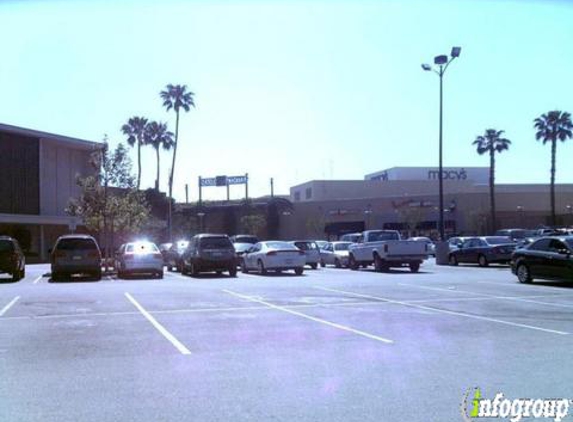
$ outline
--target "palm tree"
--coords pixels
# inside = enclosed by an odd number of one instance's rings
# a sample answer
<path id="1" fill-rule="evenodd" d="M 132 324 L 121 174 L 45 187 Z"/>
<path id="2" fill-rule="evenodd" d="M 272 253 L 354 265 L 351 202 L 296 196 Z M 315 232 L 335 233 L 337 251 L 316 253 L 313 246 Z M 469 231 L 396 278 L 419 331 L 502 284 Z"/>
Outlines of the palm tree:
<path id="1" fill-rule="evenodd" d="M 144 143 L 145 132 L 148 121 L 146 118 L 136 116 L 129 119 L 127 123 L 123 125 L 121 129 L 123 134 L 128 137 L 127 141 L 129 145 L 133 147 L 137 143 L 138 163 L 137 188 L 138 190 L 140 188 L 141 174 L 141 147 Z"/>
<path id="2" fill-rule="evenodd" d="M 163 105 L 167 111 L 173 109 L 176 114 L 176 119 L 175 138 L 173 146 L 173 150 L 172 163 L 169 180 L 169 200 L 168 230 L 169 240 L 171 240 L 172 228 L 172 211 L 171 207 L 172 199 L 173 180 L 175 167 L 179 130 L 179 114 L 182 108 L 185 112 L 189 111 L 191 106 L 195 107 L 194 98 L 194 93 L 187 90 L 187 85 L 176 85 L 168 84 L 165 89 L 166 90 L 160 92 L 160 96 L 163 101 Z"/>
<path id="3" fill-rule="evenodd" d="M 570 113 L 554 110 L 542 115 L 534 120 L 534 126 L 537 130 L 536 135 L 536 140 L 543 140 L 543 144 L 551 141 L 551 159 L 550 182 L 551 220 L 552 225 L 556 225 L 555 200 L 555 173 L 556 153 L 557 139 L 563 142 L 572 137 L 572 132 L 573 126 Z"/>
<path id="4" fill-rule="evenodd" d="M 492 227 L 492 231 L 495 231 L 496 227 L 495 187 L 495 152 L 500 153 L 505 150 L 508 150 L 511 143 L 510 139 L 502 138 L 504 131 L 502 130 L 498 131 L 494 129 L 487 129 L 483 135 L 478 136 L 472 144 L 476 145 L 478 154 L 483 155 L 481 154 L 489 153 L 490 161 L 490 176 L 489 180 L 490 200 L 491 221 Z"/>
<path id="5" fill-rule="evenodd" d="M 162 147 L 167 151 L 171 149 L 174 144 L 174 136 L 173 132 L 167 130 L 167 124 L 154 121 L 152 121 L 147 126 L 145 134 L 145 144 L 150 145 L 155 149 L 157 162 L 157 171 L 155 185 L 155 189 L 159 192 L 160 170 L 160 159 L 159 148 Z"/>

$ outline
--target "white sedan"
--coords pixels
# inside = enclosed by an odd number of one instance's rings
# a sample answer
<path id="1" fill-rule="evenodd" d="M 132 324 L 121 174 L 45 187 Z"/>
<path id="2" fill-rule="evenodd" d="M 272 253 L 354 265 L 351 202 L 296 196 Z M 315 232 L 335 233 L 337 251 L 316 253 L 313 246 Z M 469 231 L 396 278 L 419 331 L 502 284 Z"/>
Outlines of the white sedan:
<path id="1" fill-rule="evenodd" d="M 320 262 L 322 267 L 329 265 L 333 265 L 337 268 L 346 267 L 348 266 L 349 254 L 349 247 L 353 242 L 339 241 L 334 242 L 329 242 L 320 252 Z"/>
<path id="2" fill-rule="evenodd" d="M 255 270 L 260 274 L 266 274 L 269 269 L 278 273 L 284 270 L 294 270 L 297 275 L 301 275 L 306 261 L 306 256 L 304 251 L 300 250 L 293 245 L 282 241 L 266 241 L 257 243 L 250 248 L 244 255 L 241 263 L 242 271 L 247 274 L 250 270 Z"/>
<path id="3" fill-rule="evenodd" d="M 159 278 L 163 278 L 164 273 L 163 268 L 163 256 L 157 246 L 151 242 L 142 241 L 138 242 L 132 242 L 122 245 L 116 254 L 115 264 L 119 278 L 124 278 L 129 274 L 151 274 Z"/>

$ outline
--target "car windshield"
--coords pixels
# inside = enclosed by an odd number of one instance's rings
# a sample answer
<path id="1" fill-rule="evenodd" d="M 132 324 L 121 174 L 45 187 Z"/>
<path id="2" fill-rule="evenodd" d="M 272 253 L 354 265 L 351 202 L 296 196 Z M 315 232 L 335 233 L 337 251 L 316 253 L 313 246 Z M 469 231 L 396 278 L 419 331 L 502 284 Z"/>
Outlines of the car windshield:
<path id="1" fill-rule="evenodd" d="M 79 238 L 65 238 L 60 240 L 57 245 L 57 249 L 62 251 L 69 250 L 96 250 L 97 246 L 95 242 L 91 239 Z"/>
<path id="2" fill-rule="evenodd" d="M 485 237 L 484 240 L 490 245 L 496 245 L 501 244 L 514 243 L 513 242 L 510 237 L 502 236 L 488 236 L 490 237 Z"/>
<path id="3" fill-rule="evenodd" d="M 12 241 L 8 240 L 0 240 L 0 252 L 11 252 L 14 250 L 14 246 Z"/>
<path id="4" fill-rule="evenodd" d="M 204 238 L 201 238 L 199 243 L 201 248 L 208 249 L 219 249 L 232 248 L 233 246 L 229 239 L 226 237 L 208 237 Z"/>
<path id="5" fill-rule="evenodd" d="M 235 249 L 235 251 L 239 252 L 243 252 L 247 250 L 253 246 L 253 244 L 249 243 L 234 243 L 233 245 Z"/>
<path id="6" fill-rule="evenodd" d="M 344 251 L 348 250 L 351 243 L 350 242 L 348 243 L 340 243 L 334 244 L 334 250 L 339 251 Z"/>

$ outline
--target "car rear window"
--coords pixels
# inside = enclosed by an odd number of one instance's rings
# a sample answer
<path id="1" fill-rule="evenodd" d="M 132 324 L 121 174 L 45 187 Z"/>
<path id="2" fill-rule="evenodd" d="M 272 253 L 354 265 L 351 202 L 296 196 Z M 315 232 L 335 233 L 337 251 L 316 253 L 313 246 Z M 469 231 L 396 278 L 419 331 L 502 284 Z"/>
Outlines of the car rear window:
<path id="1" fill-rule="evenodd" d="M 368 240 L 373 242 L 376 241 L 397 240 L 399 240 L 399 235 L 395 232 L 371 232 Z"/>
<path id="2" fill-rule="evenodd" d="M 0 252 L 13 252 L 14 250 L 14 245 L 12 241 L 8 240 L 0 240 Z"/>
<path id="3" fill-rule="evenodd" d="M 275 249 L 280 250 L 296 250 L 293 246 L 293 245 L 286 242 L 281 242 L 277 241 L 275 242 L 267 242 L 266 244 L 267 248 Z"/>
<path id="4" fill-rule="evenodd" d="M 258 243 L 258 239 L 256 236 L 238 235 L 234 237 L 235 242 L 238 243 L 247 243 L 254 244 Z"/>
<path id="5" fill-rule="evenodd" d="M 311 250 L 318 249 L 317 245 L 313 242 L 294 242 L 294 245 L 298 248 L 302 250 Z"/>
<path id="6" fill-rule="evenodd" d="M 154 253 L 159 252 L 159 250 L 155 244 L 153 243 L 131 243 L 126 246 L 126 252 L 129 253 Z"/>
<path id="7" fill-rule="evenodd" d="M 233 245 L 227 237 L 210 237 L 206 238 L 200 238 L 200 247 L 207 249 L 229 248 L 233 248 Z"/>
<path id="8" fill-rule="evenodd" d="M 91 239 L 73 239 L 61 239 L 58 243 L 56 247 L 59 250 L 97 250 L 97 246 L 95 242 Z"/>
<path id="9" fill-rule="evenodd" d="M 335 244 L 334 246 L 334 250 L 341 251 L 348 250 L 349 248 L 350 243 L 344 243 L 340 244 Z"/>
<path id="10" fill-rule="evenodd" d="M 503 236 L 497 236 L 495 237 L 488 237 L 484 238 L 487 243 L 491 245 L 494 245 L 508 243 L 513 243 L 511 239 L 511 238 Z"/>

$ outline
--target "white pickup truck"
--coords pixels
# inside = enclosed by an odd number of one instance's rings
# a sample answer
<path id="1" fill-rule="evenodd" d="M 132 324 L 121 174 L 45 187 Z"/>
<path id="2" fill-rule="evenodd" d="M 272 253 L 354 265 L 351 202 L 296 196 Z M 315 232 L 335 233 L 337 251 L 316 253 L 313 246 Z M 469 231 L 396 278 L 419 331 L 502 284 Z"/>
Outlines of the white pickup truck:
<path id="1" fill-rule="evenodd" d="M 365 266 L 373 264 L 377 272 L 386 271 L 393 267 L 399 267 L 408 266 L 412 272 L 418 272 L 420 265 L 427 258 L 429 253 L 426 243 L 412 240 L 402 240 L 398 231 L 390 230 L 369 230 L 363 232 L 356 242 L 349 246 L 349 267 L 353 270 L 357 270 L 361 265 Z"/>

